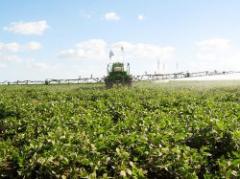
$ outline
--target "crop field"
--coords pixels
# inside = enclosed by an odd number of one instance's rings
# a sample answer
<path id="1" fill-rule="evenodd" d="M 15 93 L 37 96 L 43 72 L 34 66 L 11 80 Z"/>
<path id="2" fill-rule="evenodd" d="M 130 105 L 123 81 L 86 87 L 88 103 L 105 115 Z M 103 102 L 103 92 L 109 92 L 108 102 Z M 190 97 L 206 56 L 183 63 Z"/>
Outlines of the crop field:
<path id="1" fill-rule="evenodd" d="M 213 83 L 181 82 L 173 82 L 164 84 L 151 84 L 147 83 L 136 84 L 131 88 L 121 88 L 105 89 L 103 85 L 86 84 L 82 85 L 58 85 L 0 86 L 0 178 L 136 178 L 167 178 L 240 178 L 240 82 L 232 82 L 228 84 L 220 82 Z"/>

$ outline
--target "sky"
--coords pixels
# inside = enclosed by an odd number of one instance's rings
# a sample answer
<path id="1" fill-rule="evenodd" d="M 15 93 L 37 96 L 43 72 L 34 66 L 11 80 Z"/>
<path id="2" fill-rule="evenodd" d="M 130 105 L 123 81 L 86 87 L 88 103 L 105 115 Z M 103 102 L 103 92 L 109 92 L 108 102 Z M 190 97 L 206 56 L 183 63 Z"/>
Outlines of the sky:
<path id="1" fill-rule="evenodd" d="M 85 1 L 81 0 L 20 0 L 0 0 L 0 81 L 27 80 L 43 80 L 47 78 L 71 78 L 86 77 L 91 75 L 99 77 L 106 75 L 107 64 L 117 60 L 131 64 L 131 74 L 156 73 L 168 73 L 184 71 L 229 70 L 240 71 L 240 0 L 203 0 L 199 1 L 193 0 L 92 0 Z M 109 50 L 114 52 L 113 58 L 109 59 Z"/>

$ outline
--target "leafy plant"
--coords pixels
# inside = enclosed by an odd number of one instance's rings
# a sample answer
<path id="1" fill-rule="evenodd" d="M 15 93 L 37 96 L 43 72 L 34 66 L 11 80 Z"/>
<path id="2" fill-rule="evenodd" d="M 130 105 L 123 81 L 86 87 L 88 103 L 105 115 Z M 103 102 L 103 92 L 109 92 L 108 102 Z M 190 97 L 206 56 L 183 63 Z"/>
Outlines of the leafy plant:
<path id="1" fill-rule="evenodd" d="M 199 88 L 184 86 L 138 86 L 131 88 L 119 88 L 105 89 L 102 85 L 84 84 L 82 85 L 62 85 L 16 86 L 0 87 L 0 178 L 240 178 L 240 162 L 240 127 L 239 123 L 240 111 L 240 98 L 239 87 Z"/>

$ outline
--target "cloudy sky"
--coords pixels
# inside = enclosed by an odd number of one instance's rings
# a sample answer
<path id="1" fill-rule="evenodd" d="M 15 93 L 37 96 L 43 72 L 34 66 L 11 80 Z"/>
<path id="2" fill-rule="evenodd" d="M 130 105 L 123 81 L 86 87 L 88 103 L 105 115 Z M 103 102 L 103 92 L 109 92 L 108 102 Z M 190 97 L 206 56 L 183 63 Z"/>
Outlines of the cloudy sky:
<path id="1" fill-rule="evenodd" d="M 112 48 L 115 55 L 112 60 L 116 61 L 124 59 L 131 64 L 131 70 L 133 74 L 142 74 L 147 71 L 151 73 L 156 72 L 194 71 L 213 70 L 240 70 L 240 0 L 186 0 L 182 1 L 178 0 L 90 0 L 86 1 L 80 0 L 52 0 L 48 1 L 42 0 L 0 0 L 0 81 L 11 80 L 56 78 L 76 78 L 80 76 L 102 76 L 106 74 L 106 66 L 109 62 L 109 52 Z M 120 50 L 124 46 L 124 55 Z"/>

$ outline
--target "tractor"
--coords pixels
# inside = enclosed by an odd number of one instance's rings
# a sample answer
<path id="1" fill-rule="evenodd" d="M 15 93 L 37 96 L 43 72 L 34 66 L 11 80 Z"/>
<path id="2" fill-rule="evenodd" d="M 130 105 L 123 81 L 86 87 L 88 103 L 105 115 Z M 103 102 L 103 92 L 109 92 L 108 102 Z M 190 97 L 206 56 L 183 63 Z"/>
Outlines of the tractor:
<path id="1" fill-rule="evenodd" d="M 107 88 L 112 88 L 114 85 L 119 86 L 131 86 L 132 82 L 132 76 L 130 74 L 130 66 L 128 62 L 126 70 L 125 67 L 124 63 L 120 62 L 115 62 L 113 63 L 108 65 L 107 70 L 108 75 L 104 78 L 105 83 Z"/>

